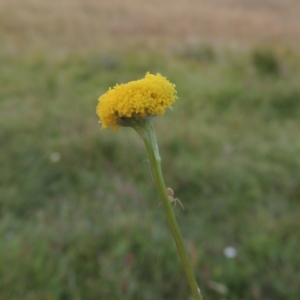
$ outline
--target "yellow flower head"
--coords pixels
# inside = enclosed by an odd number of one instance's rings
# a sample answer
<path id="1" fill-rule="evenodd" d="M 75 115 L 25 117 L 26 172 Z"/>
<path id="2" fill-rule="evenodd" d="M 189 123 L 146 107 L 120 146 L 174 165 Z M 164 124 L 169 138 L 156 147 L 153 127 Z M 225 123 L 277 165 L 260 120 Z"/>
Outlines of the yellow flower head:
<path id="1" fill-rule="evenodd" d="M 99 98 L 99 102 L 97 106 L 96 113 L 100 118 L 103 128 L 111 127 L 114 129 L 118 129 L 121 123 L 132 118 L 137 120 L 151 116 L 161 115 L 165 113 L 165 109 L 173 104 L 177 98 L 176 94 L 175 85 L 171 83 L 164 77 L 159 74 L 154 75 L 147 72 L 145 78 L 124 84 L 116 85 L 112 90 L 111 88 Z"/>

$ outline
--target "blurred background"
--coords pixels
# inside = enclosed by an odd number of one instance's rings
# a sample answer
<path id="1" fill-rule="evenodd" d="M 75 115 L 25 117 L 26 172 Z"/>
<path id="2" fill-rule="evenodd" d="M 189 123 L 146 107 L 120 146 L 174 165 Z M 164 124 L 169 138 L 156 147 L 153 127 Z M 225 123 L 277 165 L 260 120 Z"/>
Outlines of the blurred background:
<path id="1" fill-rule="evenodd" d="M 131 129 L 102 130 L 95 112 L 98 97 L 110 87 L 143 77 L 147 71 L 160 73 L 176 84 L 179 98 L 172 111 L 154 121 L 160 147 L 166 184 L 171 187 L 184 206 L 184 211 L 178 205 L 174 208 L 199 285 L 206 300 L 295 300 L 300 298 L 300 202 L 300 2 L 296 0 L 214 0 L 210 1 L 76 0 L 0 0 L 0 278 L 0 300 L 90 300 L 191 299 L 190 292 L 150 174 L 143 147 L 135 133 Z"/>

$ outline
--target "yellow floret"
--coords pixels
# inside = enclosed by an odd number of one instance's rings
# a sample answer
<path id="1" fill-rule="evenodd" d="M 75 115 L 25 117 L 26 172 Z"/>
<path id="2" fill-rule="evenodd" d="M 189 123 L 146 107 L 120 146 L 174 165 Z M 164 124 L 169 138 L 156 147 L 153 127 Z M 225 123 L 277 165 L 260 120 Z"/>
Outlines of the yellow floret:
<path id="1" fill-rule="evenodd" d="M 176 94 L 175 85 L 171 83 L 164 77 L 159 74 L 154 75 L 149 73 L 147 73 L 144 79 L 128 82 L 130 83 L 117 85 L 112 89 L 109 90 L 99 98 L 99 102 L 96 111 L 97 114 L 100 118 L 103 128 L 111 127 L 114 129 L 118 129 L 120 125 L 120 121 L 126 119 L 133 118 L 137 119 L 144 118 L 151 116 L 161 115 L 165 113 L 165 109 L 173 104 L 177 98 Z"/>

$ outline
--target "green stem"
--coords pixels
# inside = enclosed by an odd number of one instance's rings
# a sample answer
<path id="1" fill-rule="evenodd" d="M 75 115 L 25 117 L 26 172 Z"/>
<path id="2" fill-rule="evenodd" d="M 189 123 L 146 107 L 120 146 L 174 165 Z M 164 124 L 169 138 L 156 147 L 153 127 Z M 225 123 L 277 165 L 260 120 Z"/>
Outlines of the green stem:
<path id="1" fill-rule="evenodd" d="M 156 137 L 151 121 L 147 120 L 140 120 L 139 122 L 135 123 L 133 127 L 143 140 L 146 148 L 150 163 L 152 172 L 155 182 L 162 204 L 165 213 L 173 236 L 176 244 L 179 255 L 191 289 L 195 300 L 203 300 L 200 290 L 198 287 L 192 268 L 188 257 L 178 225 L 175 217 L 173 211 L 166 189 L 161 169 L 161 159 L 159 153 Z"/>

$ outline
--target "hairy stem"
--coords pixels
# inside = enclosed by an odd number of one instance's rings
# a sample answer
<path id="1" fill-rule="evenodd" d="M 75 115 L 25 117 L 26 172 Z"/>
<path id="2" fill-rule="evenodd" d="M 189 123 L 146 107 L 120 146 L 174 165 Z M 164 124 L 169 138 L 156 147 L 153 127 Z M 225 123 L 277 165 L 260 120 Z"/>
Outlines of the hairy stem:
<path id="1" fill-rule="evenodd" d="M 192 268 L 188 257 L 178 225 L 175 217 L 173 211 L 166 189 L 161 169 L 161 159 L 159 153 L 156 137 L 151 121 L 147 120 L 144 120 L 139 122 L 132 126 L 140 136 L 144 142 L 147 152 L 151 167 L 151 169 L 155 182 L 162 204 L 164 211 L 177 247 L 178 252 L 186 275 L 195 300 L 203 300 L 200 290 L 198 287 Z"/>

